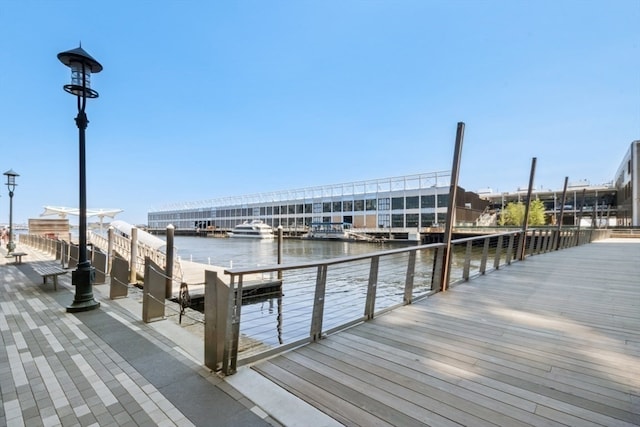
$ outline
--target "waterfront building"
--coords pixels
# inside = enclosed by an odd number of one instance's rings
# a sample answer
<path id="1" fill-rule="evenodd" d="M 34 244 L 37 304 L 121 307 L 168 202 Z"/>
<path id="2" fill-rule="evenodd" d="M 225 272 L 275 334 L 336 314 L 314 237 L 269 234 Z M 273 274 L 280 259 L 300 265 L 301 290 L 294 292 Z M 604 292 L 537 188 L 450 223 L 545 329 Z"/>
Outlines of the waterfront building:
<path id="1" fill-rule="evenodd" d="M 565 199 L 564 210 L 562 204 L 563 188 L 554 190 L 548 189 L 533 189 L 532 194 L 532 200 L 542 200 L 545 207 L 546 223 L 550 225 L 557 225 L 562 212 L 562 224 L 572 226 L 595 226 L 599 228 L 618 225 L 618 214 L 617 191 L 612 182 L 599 185 L 591 185 L 586 179 L 581 181 L 569 182 Z M 493 212 L 494 223 L 485 225 L 496 225 L 500 213 L 508 203 L 526 203 L 528 188 L 519 188 L 515 191 L 509 192 L 494 192 L 489 189 L 480 192 L 480 197 L 490 202 L 490 211 Z"/>
<path id="2" fill-rule="evenodd" d="M 640 139 L 632 142 L 623 159 L 619 167 L 614 180 L 614 184 L 618 194 L 618 217 L 619 225 L 636 227 L 640 226 L 640 146 Z"/>
<path id="3" fill-rule="evenodd" d="M 636 227 L 640 226 L 640 177 L 639 173 L 640 161 L 640 139 L 632 142 L 624 157 L 612 182 L 599 185 L 592 185 L 586 180 L 577 181 L 569 183 L 565 202 L 562 221 L 563 225 L 575 225 L 599 227 L 618 226 L 627 227 L 632 226 Z M 533 189 L 532 198 L 543 201 L 547 217 L 547 224 L 557 224 L 561 211 L 563 189 Z M 492 211 L 498 213 L 510 202 L 526 202 L 527 188 L 520 188 L 516 191 L 510 192 L 494 192 L 490 189 L 479 191 L 480 196 L 490 202 Z"/>
<path id="4" fill-rule="evenodd" d="M 171 223 L 178 233 L 201 231 L 229 231 L 237 225 L 246 221 L 260 220 L 272 227 L 282 226 L 286 232 L 304 232 L 314 223 L 346 223 L 364 232 L 388 231 L 401 232 L 444 225 L 449 199 L 450 171 L 428 173 L 306 188 L 175 204 L 148 212 L 148 224 L 150 231 L 163 231 Z M 458 223 L 473 224 L 488 203 L 480 199 L 477 194 L 458 188 L 456 219 Z"/>

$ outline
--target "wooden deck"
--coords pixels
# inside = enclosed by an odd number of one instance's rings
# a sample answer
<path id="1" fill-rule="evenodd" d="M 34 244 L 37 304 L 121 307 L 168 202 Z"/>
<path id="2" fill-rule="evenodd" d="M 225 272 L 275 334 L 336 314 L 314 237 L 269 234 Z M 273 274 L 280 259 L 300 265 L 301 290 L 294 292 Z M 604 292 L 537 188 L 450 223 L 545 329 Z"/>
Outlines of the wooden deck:
<path id="1" fill-rule="evenodd" d="M 535 257 L 454 287 L 449 291 L 397 310 L 314 343 L 252 366 L 255 370 L 345 425 L 376 426 L 452 426 L 518 426 L 522 425 L 625 426 L 640 425 L 640 239 L 612 239 Z"/>

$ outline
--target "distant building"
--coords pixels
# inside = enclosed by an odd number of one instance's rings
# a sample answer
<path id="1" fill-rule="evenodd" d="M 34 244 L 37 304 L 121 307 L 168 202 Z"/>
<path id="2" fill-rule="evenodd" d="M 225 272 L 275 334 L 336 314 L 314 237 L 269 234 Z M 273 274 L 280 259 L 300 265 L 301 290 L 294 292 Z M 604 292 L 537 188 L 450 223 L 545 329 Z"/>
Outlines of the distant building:
<path id="1" fill-rule="evenodd" d="M 450 172 L 430 173 L 290 190 L 171 205 L 148 213 L 149 231 L 161 231 L 171 224 L 179 231 L 208 230 L 228 230 L 245 221 L 260 220 L 273 227 L 281 226 L 288 230 L 304 230 L 313 223 L 328 222 L 350 223 L 352 227 L 374 231 L 381 229 L 398 231 L 443 225 L 446 218 L 449 196 Z M 457 223 L 472 224 L 488 204 L 477 195 L 459 188 L 456 215 Z"/>
<path id="2" fill-rule="evenodd" d="M 636 227 L 640 226 L 640 160 L 640 139 L 632 142 L 624 157 L 612 182 L 600 185 L 591 185 L 588 181 L 584 180 L 569 183 L 564 208 L 562 223 L 566 225 L 576 225 L 601 227 L 610 226 Z M 549 224 L 557 224 L 561 214 L 563 189 L 551 190 L 533 189 L 532 198 L 542 200 L 545 206 L 546 213 Z M 490 201 L 492 211 L 499 213 L 509 202 L 525 202 L 528 188 L 521 188 L 514 192 L 493 193 L 492 190 L 479 192 L 481 197 Z"/>
<path id="3" fill-rule="evenodd" d="M 568 184 L 563 210 L 562 200 L 563 189 L 552 190 L 548 189 L 533 189 L 531 198 L 541 200 L 544 204 L 547 224 L 556 225 L 561 219 L 563 225 L 575 225 L 604 227 L 605 226 L 614 226 L 618 223 L 617 191 L 612 183 L 600 185 L 592 185 L 587 181 L 579 181 Z M 527 188 L 519 188 L 516 192 L 487 193 L 481 194 L 481 197 L 490 201 L 490 210 L 500 213 L 508 203 L 527 202 Z"/>
<path id="4" fill-rule="evenodd" d="M 640 139 L 632 142 L 620 165 L 615 177 L 614 184 L 617 191 L 617 197 L 619 225 L 628 226 L 640 226 L 640 146 Z"/>

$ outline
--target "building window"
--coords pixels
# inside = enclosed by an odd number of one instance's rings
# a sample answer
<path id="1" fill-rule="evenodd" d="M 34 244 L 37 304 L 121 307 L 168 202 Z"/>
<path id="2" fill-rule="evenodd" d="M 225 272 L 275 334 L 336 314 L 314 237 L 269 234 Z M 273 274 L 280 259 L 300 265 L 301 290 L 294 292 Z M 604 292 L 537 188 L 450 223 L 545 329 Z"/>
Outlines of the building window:
<path id="1" fill-rule="evenodd" d="M 364 200 L 360 199 L 361 200 L 355 200 L 354 205 L 354 210 L 357 211 L 364 211 Z"/>
<path id="2" fill-rule="evenodd" d="M 381 228 L 389 228 L 390 226 L 390 218 L 389 214 L 380 214 L 382 215 L 378 215 L 378 227 Z"/>
<path id="3" fill-rule="evenodd" d="M 367 199 L 366 202 L 366 210 L 369 211 L 375 211 L 376 209 L 376 199 Z"/>
<path id="4" fill-rule="evenodd" d="M 418 209 L 419 207 L 419 197 L 417 196 L 413 196 L 411 197 L 406 197 L 406 209 Z"/>
<path id="5" fill-rule="evenodd" d="M 438 195 L 437 201 L 438 207 L 448 207 L 449 199 L 449 194 L 440 194 L 442 195 Z"/>
<path id="6" fill-rule="evenodd" d="M 435 221 L 435 214 L 431 213 L 427 213 L 429 214 L 422 214 L 421 219 L 421 227 L 431 227 Z"/>
<path id="7" fill-rule="evenodd" d="M 435 206 L 435 196 L 433 195 L 428 195 L 426 196 L 421 196 L 421 208 L 434 208 Z"/>
<path id="8" fill-rule="evenodd" d="M 323 203 L 323 212 L 331 212 L 331 204 L 330 202 L 327 202 Z"/>
<path id="9" fill-rule="evenodd" d="M 403 228 L 404 226 L 404 214 L 392 214 L 392 227 L 397 228 Z"/>
<path id="10" fill-rule="evenodd" d="M 353 211 L 353 201 L 344 201 L 343 204 L 343 211 L 345 212 L 349 212 Z"/>
<path id="11" fill-rule="evenodd" d="M 395 197 L 393 198 L 392 199 L 392 209 L 395 210 L 400 209 L 404 209 L 404 197 Z"/>
<path id="12" fill-rule="evenodd" d="M 342 202 L 340 201 L 336 201 L 338 202 L 333 202 L 333 212 L 341 212 L 342 210 Z"/>
<path id="13" fill-rule="evenodd" d="M 382 199 L 378 199 L 378 210 L 384 211 L 388 211 L 390 208 L 390 199 L 388 198 L 380 198 Z"/>
<path id="14" fill-rule="evenodd" d="M 419 224 L 419 214 L 407 214 L 406 217 L 406 227 L 418 228 Z"/>

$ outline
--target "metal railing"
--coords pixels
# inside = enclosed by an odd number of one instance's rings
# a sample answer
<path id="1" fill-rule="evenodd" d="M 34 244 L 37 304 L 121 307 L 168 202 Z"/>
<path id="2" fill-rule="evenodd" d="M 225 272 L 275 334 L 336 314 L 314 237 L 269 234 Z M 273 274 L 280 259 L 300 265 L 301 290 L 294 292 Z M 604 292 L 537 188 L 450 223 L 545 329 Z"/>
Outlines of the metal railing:
<path id="1" fill-rule="evenodd" d="M 316 341 L 329 334 L 367 320 L 395 308 L 429 296 L 442 288 L 439 282 L 442 258 L 438 256 L 445 244 L 429 244 L 319 261 L 248 268 L 231 268 L 224 271 L 230 278 L 224 349 L 224 358 L 221 365 L 224 374 L 233 374 L 237 366 L 253 362 L 308 342 Z M 521 259 L 518 255 L 531 256 L 591 242 L 608 236 L 608 230 L 591 230 L 565 229 L 560 232 L 550 229 L 530 229 L 523 238 L 522 230 L 458 239 L 451 242 L 452 260 L 450 286 L 503 267 Z M 251 283 L 247 277 L 268 273 L 276 274 L 283 279 L 279 294 L 270 294 L 264 298 L 244 292 L 244 288 Z"/>

